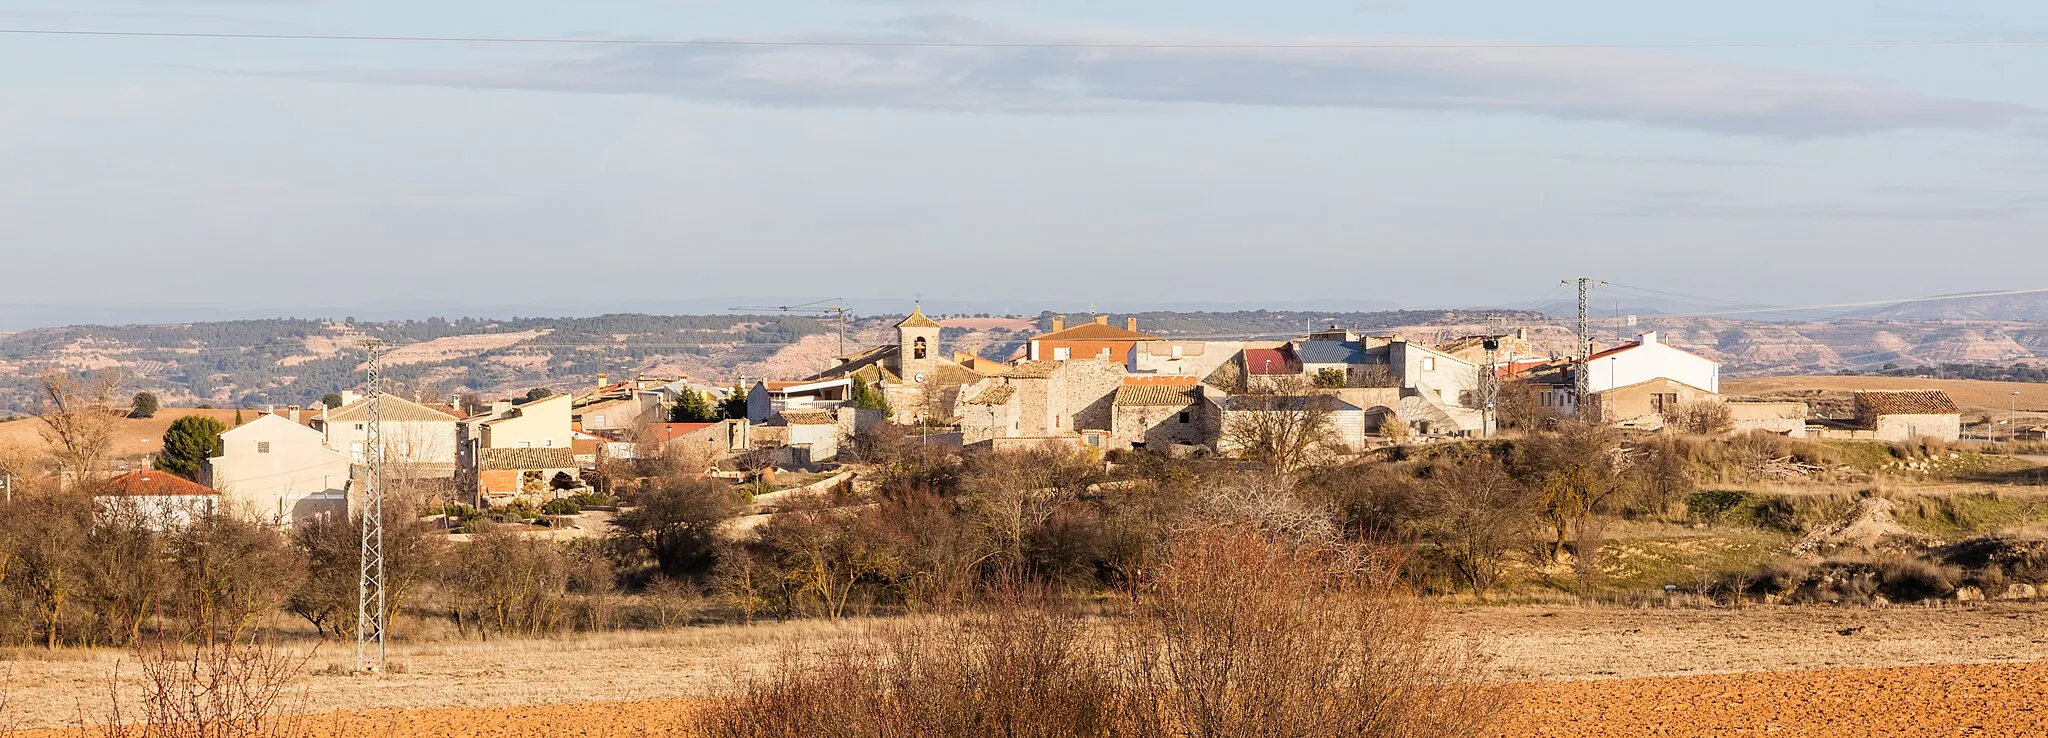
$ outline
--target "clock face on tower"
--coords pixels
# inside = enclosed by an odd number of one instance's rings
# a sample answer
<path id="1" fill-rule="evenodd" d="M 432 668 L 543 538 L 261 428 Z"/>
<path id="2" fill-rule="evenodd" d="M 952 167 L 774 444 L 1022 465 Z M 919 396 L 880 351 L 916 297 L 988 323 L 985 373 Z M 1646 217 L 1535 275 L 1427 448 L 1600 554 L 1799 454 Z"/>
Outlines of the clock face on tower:
<path id="1" fill-rule="evenodd" d="M 925 382 L 925 375 L 922 373 L 916 373 L 913 378 L 915 382 L 920 383 Z"/>

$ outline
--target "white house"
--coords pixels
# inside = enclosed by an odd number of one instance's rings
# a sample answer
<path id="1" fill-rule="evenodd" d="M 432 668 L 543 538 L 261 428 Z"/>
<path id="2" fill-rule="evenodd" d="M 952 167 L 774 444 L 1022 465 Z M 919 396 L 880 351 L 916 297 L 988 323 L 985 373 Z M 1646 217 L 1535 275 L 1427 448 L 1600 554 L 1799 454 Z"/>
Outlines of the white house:
<path id="1" fill-rule="evenodd" d="M 1637 341 L 1590 355 L 1585 362 L 1590 391 L 1597 393 L 1659 379 L 1670 379 L 1713 394 L 1719 394 L 1720 363 L 1661 342 L 1657 332 L 1642 333 Z"/>
<path id="2" fill-rule="evenodd" d="M 381 400 L 382 432 L 386 463 L 403 465 L 421 477 L 453 477 L 457 456 L 456 417 L 387 393 Z M 327 410 L 314 418 L 311 426 L 321 433 L 327 448 L 346 454 L 352 462 L 360 464 L 366 462 L 368 400 L 359 400 L 351 404 Z"/>
<path id="3" fill-rule="evenodd" d="M 1718 398 L 1721 367 L 1719 362 L 1663 343 L 1656 331 L 1640 334 L 1638 341 L 1598 352 L 1588 356 L 1583 366 L 1561 363 L 1546 372 L 1541 370 L 1530 380 L 1541 385 L 1540 398 L 1542 405 L 1567 415 L 1577 415 L 1575 392 L 1576 371 L 1585 371 L 1588 383 L 1588 391 L 1595 396 L 1626 389 L 1634 389 L 1674 383 L 1690 388 L 1689 392 L 1663 395 L 1669 397 L 1697 394 Z M 1626 413 L 1609 419 L 1626 417 Z M 1653 387 L 1658 393 L 1666 390 Z"/>
<path id="4" fill-rule="evenodd" d="M 201 483 L 220 492 L 223 511 L 271 524 L 290 525 L 325 512 L 346 512 L 351 466 L 349 457 L 325 447 L 322 433 L 277 415 L 267 414 L 222 434 L 221 455 L 206 460 Z"/>

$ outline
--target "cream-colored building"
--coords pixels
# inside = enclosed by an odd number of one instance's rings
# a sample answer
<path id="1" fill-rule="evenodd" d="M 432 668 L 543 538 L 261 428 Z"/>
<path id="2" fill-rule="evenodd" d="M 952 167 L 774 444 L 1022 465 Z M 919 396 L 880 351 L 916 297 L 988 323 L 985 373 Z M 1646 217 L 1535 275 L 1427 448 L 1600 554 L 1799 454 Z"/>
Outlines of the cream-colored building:
<path id="1" fill-rule="evenodd" d="M 456 417 L 387 393 L 381 400 L 382 436 L 386 451 L 383 457 L 388 468 L 398 465 L 410 476 L 447 478 L 453 475 L 456 462 Z M 312 427 L 321 433 L 327 448 L 343 453 L 358 465 L 366 462 L 368 400 L 359 400 L 338 408 L 328 409 L 313 419 Z"/>
<path id="2" fill-rule="evenodd" d="M 457 422 L 457 480 L 477 497 L 477 502 L 488 504 L 492 499 L 507 500 L 521 496 L 545 496 L 547 488 L 557 474 L 579 477 L 581 472 L 574 458 L 571 396 L 559 394 L 521 404 L 501 400 L 488 412 Z"/>
<path id="3" fill-rule="evenodd" d="M 221 455 L 206 460 L 201 482 L 220 493 L 222 510 L 273 525 L 290 525 L 323 513 L 346 512 L 352 462 L 347 456 L 326 447 L 320 432 L 273 414 L 266 414 L 222 434 Z"/>

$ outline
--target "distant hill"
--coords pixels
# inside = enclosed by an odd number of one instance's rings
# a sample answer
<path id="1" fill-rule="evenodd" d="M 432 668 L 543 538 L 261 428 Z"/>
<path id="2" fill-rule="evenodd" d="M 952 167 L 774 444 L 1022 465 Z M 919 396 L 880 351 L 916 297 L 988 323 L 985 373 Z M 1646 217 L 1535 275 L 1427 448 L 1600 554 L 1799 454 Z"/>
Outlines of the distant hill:
<path id="1" fill-rule="evenodd" d="M 1872 317 L 1900 320 L 1915 320 L 2048 322 L 2048 293 L 2027 294 L 1935 300 L 1900 304 L 1871 310 L 1866 314 Z"/>
<path id="2" fill-rule="evenodd" d="M 0 334 L 0 417 L 29 411 L 34 403 L 34 379 L 41 371 L 121 370 L 128 391 L 154 391 L 167 406 L 261 407 L 267 404 L 309 406 L 325 393 L 359 387 L 367 337 L 390 346 L 385 365 L 397 391 L 431 400 L 472 393 L 504 398 L 537 386 L 570 392 L 593 384 L 597 375 L 688 376 L 721 384 L 741 379 L 804 377 L 829 367 L 841 350 L 836 322 L 802 315 L 660 315 L 623 313 L 581 317 L 358 322 L 289 318 L 150 325 L 67 326 Z M 2010 365 L 2048 355 L 2048 319 L 1960 325 L 1952 322 L 1859 316 L 1801 322 L 1643 314 L 1634 326 L 1604 319 L 1593 327 L 1600 347 L 1615 345 L 1649 329 L 1663 332 L 1665 342 L 1723 362 L 1729 377 L 1874 371 L 1942 364 Z M 1304 309 L 1116 313 L 1114 325 L 1136 316 L 1140 330 L 1167 338 L 1218 340 L 1281 340 L 1333 325 L 1430 344 L 1495 330 L 1524 328 L 1538 354 L 1562 355 L 1573 351 L 1572 321 L 1530 312 L 1487 310 L 1327 311 Z M 1007 361 L 1060 313 L 1044 311 L 1021 318 L 952 316 L 940 349 Z M 846 352 L 893 341 L 889 327 L 899 317 L 870 313 L 850 321 Z M 1088 312 L 1063 313 L 1069 326 L 1094 319 Z"/>

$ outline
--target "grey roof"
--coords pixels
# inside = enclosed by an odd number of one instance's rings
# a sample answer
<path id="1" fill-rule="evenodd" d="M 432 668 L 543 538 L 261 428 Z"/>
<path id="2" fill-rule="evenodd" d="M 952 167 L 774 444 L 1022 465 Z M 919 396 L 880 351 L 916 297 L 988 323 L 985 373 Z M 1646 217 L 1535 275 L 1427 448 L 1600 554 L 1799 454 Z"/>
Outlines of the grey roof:
<path id="1" fill-rule="evenodd" d="M 1294 349 L 1301 362 L 1305 364 L 1355 364 L 1386 363 L 1384 358 L 1375 361 L 1367 350 L 1358 342 L 1314 341 L 1302 341 L 1294 343 Z"/>

